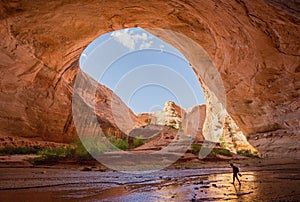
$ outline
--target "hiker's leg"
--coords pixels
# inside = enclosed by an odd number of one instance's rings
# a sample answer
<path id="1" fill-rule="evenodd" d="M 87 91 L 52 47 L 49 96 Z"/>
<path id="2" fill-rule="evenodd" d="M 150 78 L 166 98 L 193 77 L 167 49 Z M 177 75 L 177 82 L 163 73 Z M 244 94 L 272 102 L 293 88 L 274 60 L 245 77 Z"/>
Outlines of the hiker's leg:
<path id="1" fill-rule="evenodd" d="M 234 184 L 235 180 L 235 174 L 233 174 L 233 180 L 232 184 Z"/>

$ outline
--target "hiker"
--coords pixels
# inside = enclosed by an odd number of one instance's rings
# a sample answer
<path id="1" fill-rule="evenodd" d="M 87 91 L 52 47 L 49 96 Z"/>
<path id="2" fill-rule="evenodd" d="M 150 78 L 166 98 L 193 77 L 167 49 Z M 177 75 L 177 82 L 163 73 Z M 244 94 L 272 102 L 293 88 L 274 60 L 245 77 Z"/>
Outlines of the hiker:
<path id="1" fill-rule="evenodd" d="M 231 168 L 232 166 L 233 172 L 233 180 L 232 184 L 234 184 L 235 180 L 235 177 L 238 181 L 240 186 L 241 185 L 240 180 L 238 178 L 238 173 L 240 177 L 242 175 L 240 174 L 239 173 L 239 168 L 235 166 L 231 163 L 230 164 Z"/>

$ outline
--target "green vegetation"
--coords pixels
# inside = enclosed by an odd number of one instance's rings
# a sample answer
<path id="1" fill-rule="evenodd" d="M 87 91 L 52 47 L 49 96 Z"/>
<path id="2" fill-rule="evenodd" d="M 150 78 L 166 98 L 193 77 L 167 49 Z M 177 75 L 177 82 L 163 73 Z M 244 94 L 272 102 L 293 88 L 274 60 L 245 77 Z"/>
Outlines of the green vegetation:
<path id="1" fill-rule="evenodd" d="M 90 159 L 92 158 L 91 156 L 84 146 L 80 140 L 76 140 L 72 145 L 71 143 L 72 148 L 74 148 L 74 154 L 73 152 L 74 157 L 75 157 L 82 160 L 86 159 Z M 101 151 L 101 149 L 97 150 L 100 151 Z"/>
<path id="2" fill-rule="evenodd" d="M 144 144 L 144 142 L 143 137 L 140 136 L 133 139 L 133 148 L 135 148 Z"/>
<path id="3" fill-rule="evenodd" d="M 108 134 L 108 137 L 111 144 L 112 144 L 119 149 L 123 150 L 127 150 L 129 149 L 128 142 L 128 138 L 125 139 L 117 138 L 115 136 Z M 116 148 L 110 148 L 114 150 Z"/>
<path id="4" fill-rule="evenodd" d="M 69 146 L 66 147 L 62 147 L 47 149 L 40 150 L 37 154 L 41 155 L 41 156 L 31 159 L 30 158 L 30 162 L 37 165 L 44 164 L 51 165 L 64 160 L 73 160 L 79 162 L 79 163 L 85 161 L 94 159 L 92 157 L 85 148 L 82 144 L 80 140 L 77 140 Z"/>
<path id="5" fill-rule="evenodd" d="M 47 164 L 49 165 L 54 164 L 60 161 L 71 160 L 76 161 L 80 163 L 86 161 L 92 160 L 93 159 L 91 155 L 92 154 L 94 155 L 101 154 L 107 150 L 114 150 L 118 149 L 125 150 L 132 149 L 145 143 L 144 142 L 141 136 L 133 139 L 133 145 L 130 149 L 128 143 L 128 138 L 123 139 L 117 138 L 110 134 L 107 134 L 107 139 L 100 136 L 94 137 L 89 137 L 83 141 L 77 140 L 68 147 L 63 147 L 48 149 L 42 149 L 36 152 L 36 154 L 42 155 L 38 157 L 30 160 L 33 164 Z M 84 142 L 84 145 L 81 143 Z"/>
<path id="6" fill-rule="evenodd" d="M 221 148 L 220 149 L 218 148 L 212 148 L 214 149 L 207 147 L 205 147 L 200 144 L 192 144 L 191 147 L 192 148 L 191 152 L 196 155 L 198 155 L 201 149 L 201 153 L 202 151 L 204 155 L 205 154 L 209 153 L 208 156 L 211 157 L 215 157 L 217 155 L 232 156 L 231 152 L 229 150 Z"/>
<path id="7" fill-rule="evenodd" d="M 52 164 L 56 163 L 60 160 L 63 160 L 71 157 L 72 155 L 73 157 L 74 150 L 70 147 L 58 147 L 60 148 L 45 149 L 38 152 L 41 156 L 31 159 L 30 160 L 31 163 L 38 164 Z"/>
<path id="8" fill-rule="evenodd" d="M 108 145 L 110 144 L 104 143 L 109 141 L 107 139 L 100 136 L 95 136 L 97 137 L 90 137 L 83 139 L 83 137 L 80 141 L 79 139 L 72 144 L 78 150 L 77 152 L 78 154 L 83 156 L 89 153 L 89 152 L 93 154 L 101 154 L 106 150 L 108 150 Z M 81 143 L 84 142 L 84 145 Z"/>
<path id="9" fill-rule="evenodd" d="M 142 136 L 136 137 L 133 138 L 133 142 L 132 146 L 129 146 L 128 139 L 128 137 L 124 139 L 118 138 L 115 137 L 109 134 L 106 136 L 108 136 L 110 143 L 119 149 L 124 150 L 133 149 L 144 144 L 145 143 L 143 138 Z M 108 149 L 114 150 L 117 148 L 110 148 Z"/>
<path id="10" fill-rule="evenodd" d="M 42 149 L 38 146 L 28 147 L 17 147 L 9 146 L 7 147 L 1 148 L 0 151 L 0 156 L 8 155 L 21 154 L 36 154 Z"/>
<path id="11" fill-rule="evenodd" d="M 212 151 L 216 154 L 219 154 L 225 156 L 232 156 L 231 152 L 229 150 L 225 149 L 215 149 Z"/>
<path id="12" fill-rule="evenodd" d="M 226 144 L 223 140 L 220 144 L 220 145 L 222 148 L 226 148 L 227 145 Z"/>
<path id="13" fill-rule="evenodd" d="M 64 157 L 73 155 L 73 148 L 69 147 L 57 147 L 59 148 L 46 149 L 39 151 L 38 154 L 43 155 L 49 156 L 53 156 Z"/>
<path id="14" fill-rule="evenodd" d="M 249 150 L 239 150 L 238 149 L 237 154 L 240 155 L 248 157 L 258 157 L 258 154 L 257 153 L 253 153 Z"/>
<path id="15" fill-rule="evenodd" d="M 107 138 L 99 137 L 89 137 L 83 141 L 84 145 L 81 143 L 83 142 L 78 139 L 69 146 L 53 148 L 42 148 L 38 146 L 30 147 L 13 147 L 11 146 L 0 149 L 0 155 L 28 154 L 37 154 L 41 156 L 34 158 L 30 160 L 31 163 L 36 164 L 47 164 L 49 165 L 54 164 L 60 161 L 67 160 L 71 160 L 79 162 L 88 161 L 93 159 L 90 153 L 94 155 L 100 154 L 107 150 L 116 150 L 117 148 L 123 150 L 133 149 L 145 143 L 142 137 L 137 137 L 133 139 L 133 145 L 129 148 L 128 142 L 128 138 L 123 139 L 114 137 L 113 135 L 108 134 Z"/>
<path id="16" fill-rule="evenodd" d="M 200 148 L 201 150 L 201 145 L 199 144 L 193 144 L 191 145 L 192 151 L 191 152 L 196 155 L 199 154 Z"/>
<path id="17" fill-rule="evenodd" d="M 174 125 L 165 125 L 168 127 L 173 129 L 178 130 Z"/>

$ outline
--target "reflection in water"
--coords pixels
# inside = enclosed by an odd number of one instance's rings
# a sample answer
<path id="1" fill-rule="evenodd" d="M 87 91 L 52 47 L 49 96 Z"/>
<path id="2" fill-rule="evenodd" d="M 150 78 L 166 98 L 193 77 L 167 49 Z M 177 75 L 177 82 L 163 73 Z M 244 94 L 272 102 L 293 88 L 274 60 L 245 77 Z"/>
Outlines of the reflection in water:
<path id="1" fill-rule="evenodd" d="M 237 196 L 238 196 L 242 195 L 240 193 L 241 189 L 241 185 L 238 185 L 238 189 L 237 190 L 235 183 L 233 186 L 235 190 Z"/>
<path id="2" fill-rule="evenodd" d="M 297 201 L 300 195 L 300 186 L 299 169 L 287 170 L 283 173 L 279 170 L 269 171 L 264 171 L 242 172 L 241 182 L 241 186 L 231 184 L 232 180 L 232 173 L 218 174 L 211 174 L 225 171 L 214 169 L 207 169 L 175 170 L 160 171 L 152 174 L 135 175 L 113 172 L 86 172 L 63 170 L 49 170 L 44 174 L 35 171 L 33 175 L 33 169 L 8 169 L 4 172 L 11 177 L 0 176 L 0 201 L 42 201 L 73 201 L 190 201 L 194 200 L 211 201 L 253 201 L 292 200 Z M 23 189 L 9 189 L 16 186 Z"/>
<path id="3" fill-rule="evenodd" d="M 241 183 L 243 184 L 239 185 L 234 184 L 233 186 L 235 190 L 236 196 L 245 200 L 253 201 L 255 197 L 255 194 L 252 194 L 254 189 L 254 185 L 253 183 L 255 180 L 255 176 L 253 172 L 246 172 L 248 173 L 244 173 L 240 178 L 240 180 L 243 182 Z M 248 196 L 245 196 L 246 195 Z"/>

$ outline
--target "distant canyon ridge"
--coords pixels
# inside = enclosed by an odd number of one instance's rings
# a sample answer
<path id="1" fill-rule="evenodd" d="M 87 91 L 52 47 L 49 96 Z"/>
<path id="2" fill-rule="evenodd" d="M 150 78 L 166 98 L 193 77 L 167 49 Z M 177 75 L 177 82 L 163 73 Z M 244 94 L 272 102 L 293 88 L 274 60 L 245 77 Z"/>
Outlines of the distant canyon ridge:
<path id="1" fill-rule="evenodd" d="M 182 133 L 186 135 L 194 138 L 194 142 L 203 142 L 207 139 L 203 133 L 205 125 L 204 124 L 206 117 L 206 105 L 204 104 L 199 105 L 192 107 L 188 109 L 184 109 L 177 105 L 171 101 L 167 101 L 164 105 L 163 111 L 158 111 L 146 113 L 138 114 L 137 116 L 139 121 L 147 125 L 153 124 L 154 125 L 164 125 L 178 130 L 182 130 Z M 253 153 L 257 151 L 254 147 L 250 145 L 245 137 L 234 121 L 228 116 L 224 119 L 223 128 L 223 132 L 218 142 L 224 147 L 232 152 L 236 153 L 238 151 L 249 151 Z M 192 125 L 196 125 L 196 130 L 191 130 Z M 207 124 L 213 124 L 212 122 Z"/>

